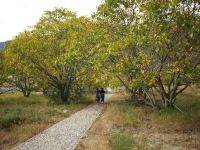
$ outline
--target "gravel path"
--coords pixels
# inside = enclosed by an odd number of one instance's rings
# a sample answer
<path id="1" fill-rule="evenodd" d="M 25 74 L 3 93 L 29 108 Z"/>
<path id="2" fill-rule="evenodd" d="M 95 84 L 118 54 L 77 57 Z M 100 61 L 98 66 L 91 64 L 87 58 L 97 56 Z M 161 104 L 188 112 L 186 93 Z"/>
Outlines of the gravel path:
<path id="1" fill-rule="evenodd" d="M 103 110 L 104 106 L 103 104 L 93 104 L 82 110 L 74 114 L 60 122 L 47 129 L 46 130 L 30 139 L 26 142 L 22 144 L 15 148 L 13 149 L 16 150 L 74 150 L 79 142 L 80 139 L 85 135 L 87 130 L 91 127 L 93 123 Z M 112 94 L 107 94 L 105 100 L 106 102 Z"/>

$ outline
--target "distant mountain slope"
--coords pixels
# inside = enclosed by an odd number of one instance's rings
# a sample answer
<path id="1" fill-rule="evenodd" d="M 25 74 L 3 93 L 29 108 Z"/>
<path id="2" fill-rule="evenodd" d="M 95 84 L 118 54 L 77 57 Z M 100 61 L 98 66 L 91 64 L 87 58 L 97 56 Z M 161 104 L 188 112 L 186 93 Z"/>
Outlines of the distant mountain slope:
<path id="1" fill-rule="evenodd" d="M 4 48 L 5 46 L 5 42 L 0 42 L 0 48 Z"/>

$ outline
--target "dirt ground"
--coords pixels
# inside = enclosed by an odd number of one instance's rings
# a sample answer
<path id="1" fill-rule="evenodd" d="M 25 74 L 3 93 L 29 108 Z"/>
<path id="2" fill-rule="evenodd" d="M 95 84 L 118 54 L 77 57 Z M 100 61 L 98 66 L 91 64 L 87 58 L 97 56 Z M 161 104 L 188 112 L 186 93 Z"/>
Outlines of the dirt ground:
<path id="1" fill-rule="evenodd" d="M 123 126 L 115 123 L 111 117 L 109 109 L 109 105 L 112 105 L 112 102 L 108 104 L 102 114 L 97 120 L 88 132 L 87 134 L 81 141 L 76 149 L 77 150 L 110 150 L 109 142 L 108 137 L 110 132 L 120 132 L 127 133 L 134 137 L 135 138 L 137 142 L 137 146 L 133 147 L 133 150 L 139 150 L 137 149 L 146 150 L 200 150 L 200 132 L 198 131 L 193 131 L 178 129 L 173 130 L 166 128 L 161 127 L 151 120 L 151 118 L 146 118 L 144 119 L 138 124 Z"/>
<path id="2" fill-rule="evenodd" d="M 80 143 L 76 149 L 77 150 L 110 150 L 109 145 L 108 147 L 108 142 L 107 138 L 109 130 L 111 130 L 113 126 L 113 122 L 109 119 L 109 116 L 107 112 L 105 110 L 103 113 L 94 124 L 90 130 L 88 131 L 87 136 L 86 136 L 82 139 Z"/>

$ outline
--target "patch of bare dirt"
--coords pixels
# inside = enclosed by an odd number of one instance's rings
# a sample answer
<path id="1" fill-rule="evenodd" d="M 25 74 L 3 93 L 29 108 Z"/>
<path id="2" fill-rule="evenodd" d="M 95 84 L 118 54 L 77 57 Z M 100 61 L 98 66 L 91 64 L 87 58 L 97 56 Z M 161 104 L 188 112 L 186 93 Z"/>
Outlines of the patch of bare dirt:
<path id="1" fill-rule="evenodd" d="M 109 116 L 106 110 L 102 114 L 94 124 L 90 130 L 88 131 L 87 136 L 83 138 L 76 149 L 77 150 L 109 150 L 107 138 L 108 135 L 107 135 L 112 128 L 113 124 L 113 123 L 109 118 Z"/>

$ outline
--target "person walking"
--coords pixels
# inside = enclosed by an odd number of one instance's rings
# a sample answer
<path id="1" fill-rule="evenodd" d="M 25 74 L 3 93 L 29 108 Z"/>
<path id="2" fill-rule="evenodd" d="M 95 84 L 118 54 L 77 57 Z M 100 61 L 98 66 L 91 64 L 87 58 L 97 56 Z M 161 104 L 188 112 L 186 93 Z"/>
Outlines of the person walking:
<path id="1" fill-rule="evenodd" d="M 99 104 L 100 100 L 100 92 L 99 88 L 96 88 L 96 100 Z"/>
<path id="2" fill-rule="evenodd" d="M 104 89 L 102 87 L 100 91 L 101 98 L 101 102 L 104 103 L 105 93 Z"/>

